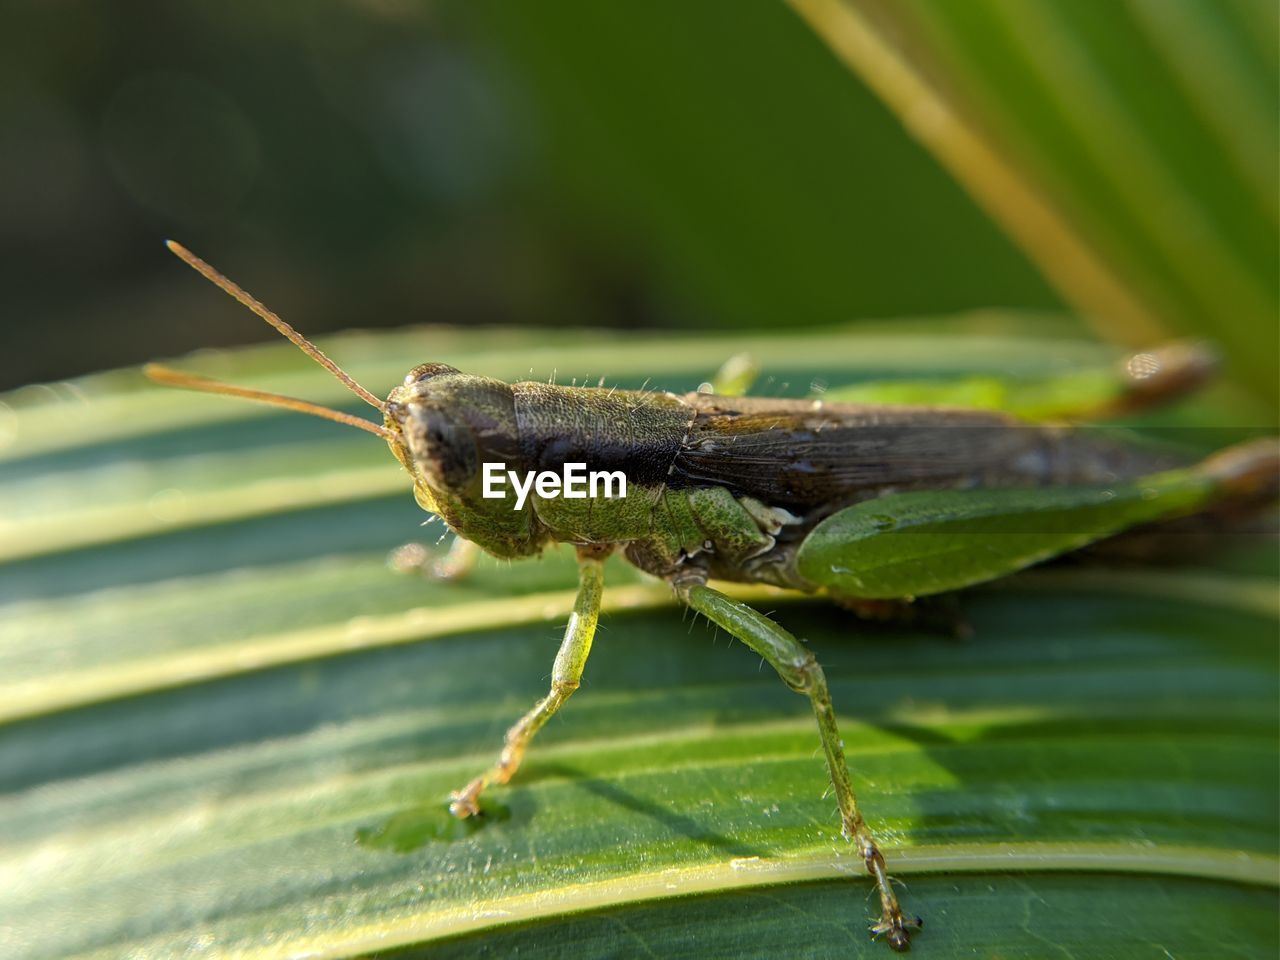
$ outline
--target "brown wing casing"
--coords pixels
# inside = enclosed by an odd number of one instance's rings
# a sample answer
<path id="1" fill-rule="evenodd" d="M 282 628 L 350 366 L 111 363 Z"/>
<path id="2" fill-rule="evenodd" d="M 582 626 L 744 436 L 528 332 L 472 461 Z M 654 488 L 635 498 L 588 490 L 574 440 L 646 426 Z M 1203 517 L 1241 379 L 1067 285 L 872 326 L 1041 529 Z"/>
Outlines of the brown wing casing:
<path id="1" fill-rule="evenodd" d="M 718 485 L 769 504 L 803 512 L 832 508 L 895 490 L 1106 482 L 1172 465 L 1149 452 L 1125 447 L 1103 437 L 1059 427 L 1032 424 L 998 413 L 957 409 L 827 404 L 815 401 L 694 395 L 683 398 L 697 411 L 685 441 L 675 457 L 668 481 L 670 487 Z"/>

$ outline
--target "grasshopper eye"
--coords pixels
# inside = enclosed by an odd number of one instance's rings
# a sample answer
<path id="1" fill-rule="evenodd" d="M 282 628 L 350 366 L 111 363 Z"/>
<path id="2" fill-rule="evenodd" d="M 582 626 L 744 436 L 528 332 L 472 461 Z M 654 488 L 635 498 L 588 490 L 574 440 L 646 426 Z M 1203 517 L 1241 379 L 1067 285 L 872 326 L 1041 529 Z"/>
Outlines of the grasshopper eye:
<path id="1" fill-rule="evenodd" d="M 430 409 L 417 412 L 415 455 L 420 456 L 423 462 L 447 487 L 458 488 L 466 486 L 479 471 L 479 453 L 472 431 L 463 423 L 457 422 L 444 412 Z"/>
<path id="2" fill-rule="evenodd" d="M 458 373 L 458 369 L 444 363 L 434 362 L 427 362 L 414 367 L 404 378 L 404 384 L 408 386 L 413 384 L 426 381 L 440 374 Z"/>

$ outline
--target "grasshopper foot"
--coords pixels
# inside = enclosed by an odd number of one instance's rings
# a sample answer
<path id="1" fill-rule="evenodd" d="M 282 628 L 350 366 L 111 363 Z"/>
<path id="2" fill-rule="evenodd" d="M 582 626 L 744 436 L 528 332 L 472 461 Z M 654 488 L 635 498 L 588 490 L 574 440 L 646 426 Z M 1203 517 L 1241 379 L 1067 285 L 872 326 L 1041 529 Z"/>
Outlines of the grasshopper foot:
<path id="1" fill-rule="evenodd" d="M 391 569 L 400 574 L 418 573 L 430 580 L 444 582 L 460 582 L 469 576 L 479 555 L 479 549 L 469 541 L 458 538 L 444 555 L 431 550 L 422 544 L 413 542 L 402 545 L 388 555 L 387 562 Z"/>
<path id="2" fill-rule="evenodd" d="M 897 952 L 908 952 L 910 948 L 910 931 L 922 929 L 923 921 L 919 918 L 905 918 L 899 912 L 896 916 L 882 920 L 872 925 L 870 929 L 873 937 L 883 936 L 891 948 Z"/>
<path id="3" fill-rule="evenodd" d="M 451 795 L 449 809 L 452 814 L 459 819 L 463 819 L 480 814 L 479 797 L 487 783 L 484 777 L 478 777 L 461 790 L 455 792 Z"/>
<path id="4" fill-rule="evenodd" d="M 873 938 L 884 937 L 889 946 L 898 953 L 910 951 L 910 931 L 922 929 L 924 923 L 919 917 L 909 918 L 904 916 L 886 874 L 884 857 L 869 839 L 863 847 L 863 854 L 868 872 L 875 880 L 882 907 L 881 919 L 870 927 Z"/>

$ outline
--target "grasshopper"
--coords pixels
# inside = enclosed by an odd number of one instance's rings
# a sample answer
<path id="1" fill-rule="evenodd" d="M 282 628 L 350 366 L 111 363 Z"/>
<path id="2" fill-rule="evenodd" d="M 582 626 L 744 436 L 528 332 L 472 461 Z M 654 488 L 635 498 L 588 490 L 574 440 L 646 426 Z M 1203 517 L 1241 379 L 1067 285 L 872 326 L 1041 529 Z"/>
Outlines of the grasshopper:
<path id="1" fill-rule="evenodd" d="M 995 410 L 936 405 L 767 399 L 701 391 L 687 395 L 506 382 L 462 372 L 440 361 L 417 365 L 380 401 L 289 325 L 185 248 L 170 241 L 174 254 L 272 325 L 383 416 L 380 424 L 300 400 L 233 386 L 153 365 L 145 372 L 159 383 L 246 398 L 349 424 L 384 438 L 411 478 L 416 502 L 445 521 L 462 543 L 501 558 L 532 557 L 556 542 L 576 546 L 579 590 L 554 664 L 549 692 L 510 729 L 495 764 L 451 796 L 450 810 L 460 818 L 477 815 L 481 792 L 514 776 L 533 737 L 577 689 L 591 648 L 604 589 L 603 560 L 613 553 L 670 584 L 680 600 L 762 656 L 812 707 L 845 838 L 854 845 L 879 894 L 880 916 L 869 928 L 896 950 L 906 950 L 921 921 L 902 912 L 880 850 L 855 797 L 827 681 L 813 653 L 781 625 L 709 585 L 711 579 L 764 584 L 825 595 L 856 610 L 954 590 L 1003 576 L 1154 521 L 1199 514 L 1228 505 L 1267 503 L 1277 494 L 1280 448 L 1269 439 L 1234 446 L 1198 463 L 1174 465 L 1166 455 L 1067 426 L 1033 422 Z M 1058 403 L 1057 418 L 1141 407 L 1191 388 L 1208 369 L 1203 352 L 1176 347 L 1134 358 L 1091 412 Z M 482 496 L 487 463 L 534 472 L 581 466 L 625 474 L 628 496 L 604 498 L 560 498 L 529 489 L 516 510 L 514 494 Z M 465 567 L 460 553 L 436 570 L 455 575 Z"/>

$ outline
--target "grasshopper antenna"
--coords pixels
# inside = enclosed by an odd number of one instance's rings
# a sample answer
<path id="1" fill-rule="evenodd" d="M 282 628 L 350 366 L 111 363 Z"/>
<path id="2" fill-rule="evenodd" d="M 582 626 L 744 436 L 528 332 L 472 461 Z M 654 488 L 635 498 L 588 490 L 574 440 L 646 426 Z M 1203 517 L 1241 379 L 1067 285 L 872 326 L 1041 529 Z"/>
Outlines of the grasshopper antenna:
<path id="1" fill-rule="evenodd" d="M 395 439 L 395 434 L 387 428 L 356 416 L 291 397 L 232 385 L 169 368 L 158 364 L 146 364 L 143 369 L 144 374 L 155 383 L 209 393 L 233 396 L 261 403 L 293 410 L 359 428 L 388 440 Z"/>
<path id="2" fill-rule="evenodd" d="M 169 250 L 212 283 L 263 319 L 323 367 L 355 394 L 367 403 L 385 413 L 385 403 L 354 380 L 313 344 L 259 301 L 176 241 L 166 239 L 165 244 Z M 257 392 L 233 393 L 240 388 L 225 388 L 218 391 L 209 391 L 207 385 L 214 381 L 206 381 L 204 387 L 187 384 L 182 385 L 211 392 L 221 392 L 271 402 L 264 397 L 271 395 L 247 396 Z M 306 402 L 280 397 L 292 404 L 302 404 Z M 307 412 L 315 413 L 318 408 L 313 406 Z M 172 379 L 163 382 L 175 383 Z"/>

